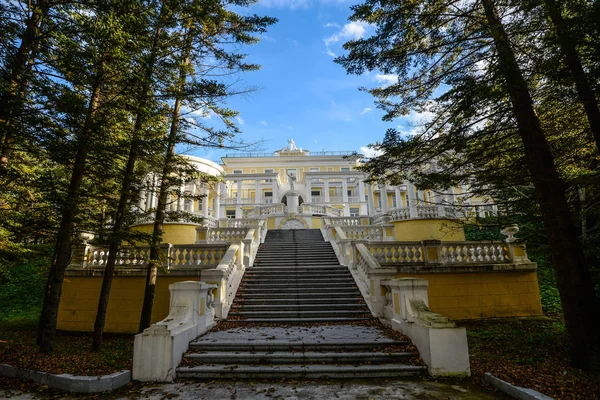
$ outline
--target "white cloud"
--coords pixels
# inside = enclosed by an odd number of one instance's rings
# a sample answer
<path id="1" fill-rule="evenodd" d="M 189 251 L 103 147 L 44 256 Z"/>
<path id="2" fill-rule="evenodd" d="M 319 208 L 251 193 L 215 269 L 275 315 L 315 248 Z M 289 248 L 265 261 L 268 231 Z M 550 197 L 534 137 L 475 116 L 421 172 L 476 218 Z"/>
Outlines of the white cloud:
<path id="1" fill-rule="evenodd" d="M 385 85 L 389 85 L 396 84 L 398 81 L 398 76 L 390 74 L 376 74 L 375 76 L 375 80 L 379 83 L 381 83 Z"/>
<path id="2" fill-rule="evenodd" d="M 340 29 L 340 25 L 336 23 L 327 23 L 323 26 L 326 28 L 332 27 Z"/>
<path id="3" fill-rule="evenodd" d="M 364 146 L 360 148 L 360 152 L 367 158 L 371 158 L 379 156 L 383 154 L 384 153 L 380 150 L 371 148 Z"/>
<path id="4" fill-rule="evenodd" d="M 360 39 L 366 36 L 367 30 L 369 24 L 362 22 L 353 21 L 346 24 L 336 33 L 324 39 L 324 42 L 327 49 L 327 54 L 331 56 L 335 57 L 335 53 L 329 47 L 333 45 L 343 41 L 354 40 Z M 328 23 L 325 27 L 329 26 L 334 27 L 333 23 Z M 337 27 L 339 28 L 339 24 Z"/>
<path id="5" fill-rule="evenodd" d="M 397 125 L 399 130 L 408 136 L 412 136 L 418 133 L 422 129 L 423 125 L 433 120 L 435 114 L 428 110 L 421 111 L 417 111 L 411 110 L 409 114 L 400 118 L 401 125 Z M 428 108 L 434 105 L 432 104 Z"/>
<path id="6" fill-rule="evenodd" d="M 336 43 L 342 40 L 354 40 L 362 38 L 366 35 L 366 30 L 367 24 L 362 22 L 352 21 L 352 22 L 345 24 L 339 32 L 324 39 L 326 46 Z"/>
<path id="7" fill-rule="evenodd" d="M 240 125 L 244 125 L 245 121 L 239 116 L 236 117 L 236 118 L 238 122 Z"/>
<path id="8" fill-rule="evenodd" d="M 338 56 L 327 47 L 326 50 L 327 55 L 328 55 L 335 58 L 336 57 Z"/>
<path id="9" fill-rule="evenodd" d="M 266 121 L 262 120 L 261 119 L 260 124 L 261 124 L 265 126 L 268 126 L 268 123 Z"/>
<path id="10" fill-rule="evenodd" d="M 360 113 L 360 115 L 363 115 L 370 112 L 371 110 L 372 112 L 372 108 L 367 107 L 363 109 Z"/>
<path id="11" fill-rule="evenodd" d="M 300 46 L 300 42 L 299 42 L 296 40 L 292 40 L 292 43 L 294 47 L 296 47 Z"/>
<path id="12" fill-rule="evenodd" d="M 293 128 L 292 126 L 284 124 L 281 124 L 280 126 L 285 129 L 292 130 Z"/>
<path id="13" fill-rule="evenodd" d="M 259 3 L 261 5 L 268 8 L 280 8 L 299 9 L 303 9 L 308 8 L 312 5 L 311 1 L 307 0 L 260 0 Z"/>
<path id="14" fill-rule="evenodd" d="M 204 108 L 197 109 L 193 110 L 186 107 L 182 107 L 181 112 L 182 117 L 193 118 L 211 119 L 211 117 L 215 114 L 212 110 Z"/>

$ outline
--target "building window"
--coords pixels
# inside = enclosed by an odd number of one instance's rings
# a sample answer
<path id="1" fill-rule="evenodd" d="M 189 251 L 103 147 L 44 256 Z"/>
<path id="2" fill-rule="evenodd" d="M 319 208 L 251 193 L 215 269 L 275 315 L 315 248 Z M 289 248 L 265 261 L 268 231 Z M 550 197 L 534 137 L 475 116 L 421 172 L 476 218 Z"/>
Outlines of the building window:
<path id="1" fill-rule="evenodd" d="M 187 212 L 193 212 L 192 207 L 192 200 L 188 199 L 187 198 L 184 202 L 184 211 Z M 199 205 L 201 210 L 201 200 L 199 200 Z"/>
<path id="2" fill-rule="evenodd" d="M 350 168 L 348 167 L 341 167 L 340 170 L 342 172 L 350 172 Z"/>
<path id="3" fill-rule="evenodd" d="M 235 215 L 236 211 L 234 210 L 226 210 L 226 218 L 230 219 L 234 219 L 235 217 Z"/>
<path id="4" fill-rule="evenodd" d="M 392 206 L 393 208 L 397 208 L 398 207 L 397 204 L 397 198 L 395 193 L 393 194 L 392 195 Z"/>
<path id="5" fill-rule="evenodd" d="M 358 208 L 351 207 L 350 210 L 350 216 L 354 216 L 353 217 L 361 215 L 360 214 L 360 209 Z"/>
<path id="6" fill-rule="evenodd" d="M 264 173 L 274 173 L 274 169 L 264 169 Z M 264 182 L 267 183 L 271 183 L 272 181 L 272 179 L 265 179 Z"/>
<path id="7" fill-rule="evenodd" d="M 243 170 L 233 170 L 233 174 L 242 174 L 243 172 Z"/>
<path id="8" fill-rule="evenodd" d="M 320 168 L 318 167 L 311 167 L 310 170 L 310 172 L 320 172 Z"/>
<path id="9" fill-rule="evenodd" d="M 264 192 L 265 200 L 264 198 L 266 204 L 272 204 L 273 202 L 273 193 L 270 191 L 266 191 Z"/>
<path id="10" fill-rule="evenodd" d="M 352 190 L 350 189 L 347 190 L 347 194 L 350 198 L 352 195 Z"/>

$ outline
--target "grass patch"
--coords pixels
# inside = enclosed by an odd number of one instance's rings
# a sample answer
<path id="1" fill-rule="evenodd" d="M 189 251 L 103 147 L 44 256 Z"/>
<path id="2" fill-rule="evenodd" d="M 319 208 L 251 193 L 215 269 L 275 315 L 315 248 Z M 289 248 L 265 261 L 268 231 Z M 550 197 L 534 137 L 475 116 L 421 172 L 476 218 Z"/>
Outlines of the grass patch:
<path id="1" fill-rule="evenodd" d="M 539 317 L 535 318 L 514 318 L 462 321 L 457 324 L 467 329 L 472 374 L 475 384 L 488 387 L 483 378 L 485 372 L 490 372 L 501 379 L 516 385 L 531 388 L 557 399 L 600 399 L 600 377 L 596 374 L 575 369 L 569 366 L 568 341 L 564 323 L 559 317 Z"/>

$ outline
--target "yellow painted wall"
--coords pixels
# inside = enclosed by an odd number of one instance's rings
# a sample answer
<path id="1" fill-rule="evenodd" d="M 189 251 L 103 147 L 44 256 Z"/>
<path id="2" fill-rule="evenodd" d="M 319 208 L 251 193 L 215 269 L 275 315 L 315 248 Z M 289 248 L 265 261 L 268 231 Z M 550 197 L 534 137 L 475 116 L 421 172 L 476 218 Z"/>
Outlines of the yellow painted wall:
<path id="1" fill-rule="evenodd" d="M 276 229 L 276 224 L 275 217 L 269 217 L 267 221 L 267 228 L 270 229 Z"/>
<path id="2" fill-rule="evenodd" d="M 432 310 L 446 317 L 456 320 L 486 318 L 492 317 L 529 316 L 542 315 L 542 311 L 537 278 L 537 272 L 527 272 L 485 273 L 475 273 L 453 274 L 448 273 L 432 274 L 397 274 L 395 278 L 411 277 L 429 280 L 429 305 Z"/>
<path id="3" fill-rule="evenodd" d="M 412 241 L 429 240 L 434 239 L 444 241 L 464 241 L 465 237 L 463 228 L 461 224 L 450 220 L 439 220 L 430 219 L 426 220 L 419 220 L 397 221 L 391 223 L 394 225 L 394 236 L 397 241 Z"/>
<path id="4" fill-rule="evenodd" d="M 63 286 L 58 315 L 57 329 L 75 331 L 93 331 L 101 285 L 103 277 L 66 277 Z M 133 277 L 114 277 L 112 284 L 105 328 L 105 332 L 137 333 L 144 295 L 145 279 L 143 275 Z M 199 281 L 200 277 L 179 277 L 159 276 L 157 282 L 152 317 L 152 323 L 163 320 L 168 314 L 170 296 L 168 289 L 169 284 L 181 281 Z"/>
<path id="5" fill-rule="evenodd" d="M 311 228 L 316 229 L 320 229 L 322 226 L 322 222 L 321 218 L 319 218 L 311 217 Z"/>
<path id="6" fill-rule="evenodd" d="M 192 244 L 196 242 L 196 231 L 197 225 L 183 224 L 163 224 L 163 236 L 162 241 L 163 243 L 180 244 Z M 146 224 L 142 225 L 139 225 L 133 228 L 134 230 L 145 233 L 152 233 L 153 229 L 153 224 Z"/>

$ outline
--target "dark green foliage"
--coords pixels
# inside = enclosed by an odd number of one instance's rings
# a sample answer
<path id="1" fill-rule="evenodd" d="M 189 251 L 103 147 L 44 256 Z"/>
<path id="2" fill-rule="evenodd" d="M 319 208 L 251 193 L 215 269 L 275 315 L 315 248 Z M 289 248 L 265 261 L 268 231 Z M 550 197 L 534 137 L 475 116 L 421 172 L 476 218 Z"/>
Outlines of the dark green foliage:
<path id="1" fill-rule="evenodd" d="M 0 322 L 19 319 L 37 322 L 43 301 L 45 284 L 52 254 L 52 248 L 44 245 L 30 248 L 23 248 L 19 254 L 4 252 L 0 252 L 0 299 Z"/>

